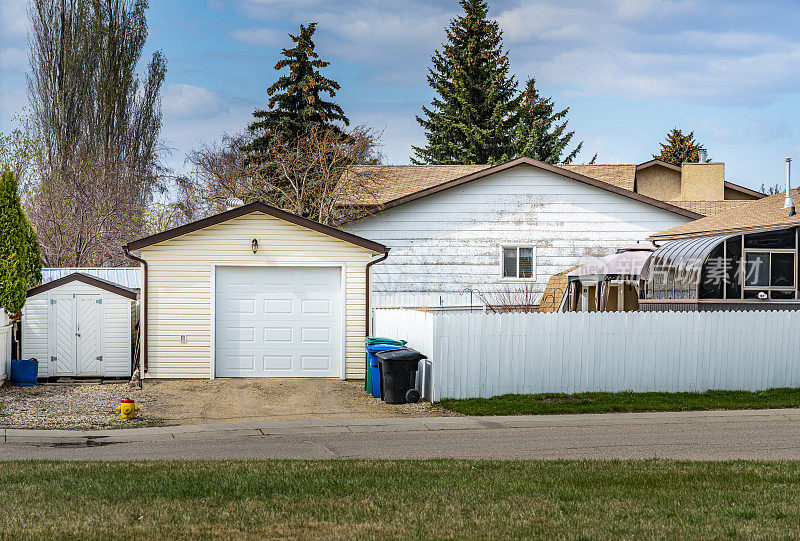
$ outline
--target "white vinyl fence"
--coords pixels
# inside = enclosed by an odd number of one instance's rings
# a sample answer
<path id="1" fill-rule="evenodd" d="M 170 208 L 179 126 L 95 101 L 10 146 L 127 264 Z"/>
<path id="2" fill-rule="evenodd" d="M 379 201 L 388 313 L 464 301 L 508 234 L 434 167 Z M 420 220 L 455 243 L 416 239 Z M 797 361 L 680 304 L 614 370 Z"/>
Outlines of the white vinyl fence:
<path id="1" fill-rule="evenodd" d="M 408 340 L 408 345 L 430 357 L 428 364 L 421 367 L 426 381 L 423 393 L 428 399 L 486 397 L 512 393 L 569 393 L 599 391 L 650 391 L 761 390 L 780 387 L 800 387 L 800 312 L 788 311 L 754 312 L 662 312 L 519 314 L 449 313 L 428 313 L 411 310 L 375 309 L 375 334 Z"/>
<path id="2" fill-rule="evenodd" d="M 5 315 L 0 308 L 0 385 L 4 382 L 10 374 L 10 369 L 12 349 L 12 327 L 6 315 Z"/>

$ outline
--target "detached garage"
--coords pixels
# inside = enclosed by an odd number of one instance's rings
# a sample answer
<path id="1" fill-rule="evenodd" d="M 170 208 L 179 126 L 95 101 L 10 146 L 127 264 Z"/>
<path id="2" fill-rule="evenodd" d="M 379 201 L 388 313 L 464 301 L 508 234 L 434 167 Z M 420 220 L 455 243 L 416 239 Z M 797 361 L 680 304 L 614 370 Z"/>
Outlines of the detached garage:
<path id="1" fill-rule="evenodd" d="M 228 377 L 320 377 L 359 378 L 364 377 L 364 339 L 367 325 L 369 265 L 385 258 L 389 250 L 380 244 L 256 202 L 128 244 L 125 252 L 144 269 L 142 312 L 142 377 L 165 378 Z"/>
<path id="2" fill-rule="evenodd" d="M 116 377 L 130 377 L 132 362 L 132 324 L 135 318 L 137 291 L 88 274 L 73 273 L 51 281 L 28 291 L 22 318 L 22 358 L 39 360 L 39 378 L 75 376 Z"/>

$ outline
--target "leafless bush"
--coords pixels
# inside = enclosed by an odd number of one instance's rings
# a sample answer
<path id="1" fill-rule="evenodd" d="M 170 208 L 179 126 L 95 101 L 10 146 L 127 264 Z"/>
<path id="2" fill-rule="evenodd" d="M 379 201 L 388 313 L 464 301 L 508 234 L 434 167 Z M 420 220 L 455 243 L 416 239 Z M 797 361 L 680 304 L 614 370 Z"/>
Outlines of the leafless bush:
<path id="1" fill-rule="evenodd" d="M 502 289 L 495 292 L 478 292 L 478 298 L 492 313 L 502 313 L 521 312 L 526 313 L 537 312 L 539 304 L 538 299 L 538 293 L 535 292 L 534 284 L 527 284 L 516 286 L 507 285 Z"/>

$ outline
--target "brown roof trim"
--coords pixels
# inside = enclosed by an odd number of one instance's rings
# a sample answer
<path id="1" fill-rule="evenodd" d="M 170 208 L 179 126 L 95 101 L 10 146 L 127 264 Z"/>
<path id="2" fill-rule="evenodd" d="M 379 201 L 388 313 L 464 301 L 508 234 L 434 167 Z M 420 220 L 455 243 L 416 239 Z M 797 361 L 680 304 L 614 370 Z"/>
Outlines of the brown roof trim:
<path id="1" fill-rule="evenodd" d="M 737 184 L 731 182 L 725 181 L 724 184 L 725 188 L 732 189 L 755 197 L 760 199 L 768 196 L 763 193 L 753 190 Z"/>
<path id="2" fill-rule="evenodd" d="M 681 167 L 657 158 L 644 162 L 637 165 L 636 168 L 637 171 L 648 168 L 654 166 L 660 166 L 679 172 L 681 171 Z"/>
<path id="3" fill-rule="evenodd" d="M 621 188 L 611 184 L 576 173 L 560 167 L 526 157 L 521 157 L 510 161 L 422 190 L 377 206 L 376 210 L 381 211 L 407 203 L 475 180 L 525 164 L 557 174 L 583 183 L 597 187 L 689 218 L 697 219 L 705 216 L 686 209 Z"/>
<path id="4" fill-rule="evenodd" d="M 80 273 L 74 273 L 39 286 L 29 289 L 26 296 L 30 297 L 48 291 L 74 281 L 78 281 L 121 296 L 132 300 L 136 300 L 138 296 L 136 290 L 124 287 L 96 277 Z"/>
<path id="5" fill-rule="evenodd" d="M 785 229 L 797 227 L 797 224 L 787 224 L 770 224 L 737 228 L 716 229 L 701 231 L 697 231 L 681 234 L 659 236 L 658 233 L 647 238 L 656 241 L 668 241 L 689 238 L 715 235 L 726 234 L 744 233 L 756 231 L 769 231 Z"/>
<path id="6" fill-rule="evenodd" d="M 221 223 L 242 216 L 255 212 L 260 212 L 277 218 L 324 234 L 373 251 L 379 253 L 388 253 L 387 247 L 381 244 L 291 213 L 279 209 L 261 202 L 254 202 L 153 235 L 130 242 L 125 246 L 129 250 L 136 250 Z"/>

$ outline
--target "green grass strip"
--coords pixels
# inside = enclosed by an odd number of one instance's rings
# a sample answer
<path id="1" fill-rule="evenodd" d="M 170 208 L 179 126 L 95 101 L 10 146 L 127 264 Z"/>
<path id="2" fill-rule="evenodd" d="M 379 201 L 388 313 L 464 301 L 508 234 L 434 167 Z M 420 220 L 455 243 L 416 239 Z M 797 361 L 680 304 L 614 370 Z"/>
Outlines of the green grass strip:
<path id="1" fill-rule="evenodd" d="M 436 461 L 313 461 L 101 463 L 31 462 L 4 463 L 0 469 L 3 502 L 0 525 L 3 538 L 61 538 L 92 539 L 211 538 L 456 539 L 473 538 L 592 539 L 703 539 L 738 538 L 787 539 L 800 537 L 800 464 L 796 462 L 552 461 Z"/>
<path id="2" fill-rule="evenodd" d="M 479 416 L 497 415 L 556 414 L 590 413 L 715 410 L 794 408 L 800 407 L 800 389 L 778 388 L 758 392 L 713 390 L 702 393 L 677 393 L 655 392 L 639 393 L 627 392 L 611 393 L 543 394 L 504 395 L 490 398 L 442 399 L 440 405 L 445 408 L 462 414 Z"/>

